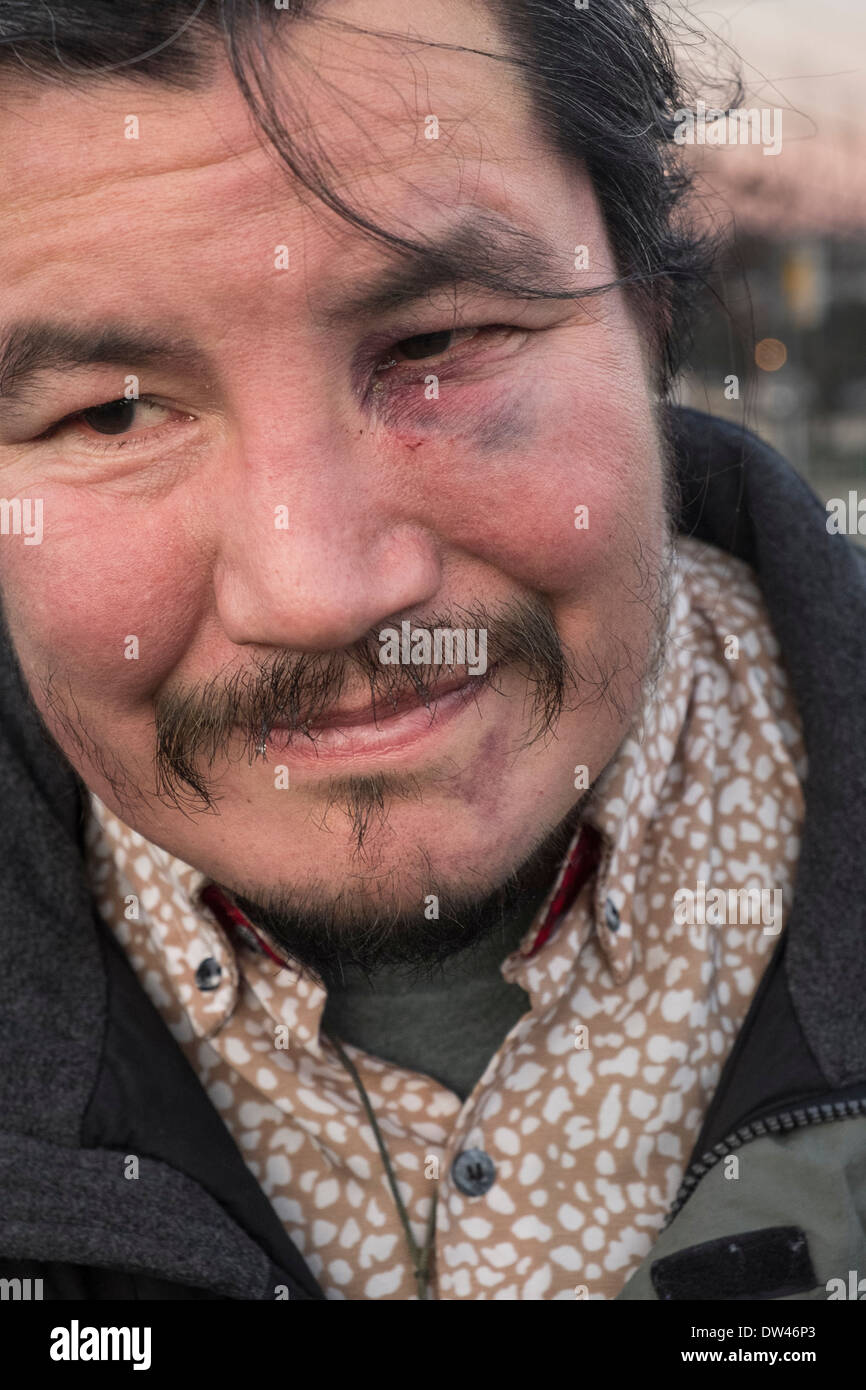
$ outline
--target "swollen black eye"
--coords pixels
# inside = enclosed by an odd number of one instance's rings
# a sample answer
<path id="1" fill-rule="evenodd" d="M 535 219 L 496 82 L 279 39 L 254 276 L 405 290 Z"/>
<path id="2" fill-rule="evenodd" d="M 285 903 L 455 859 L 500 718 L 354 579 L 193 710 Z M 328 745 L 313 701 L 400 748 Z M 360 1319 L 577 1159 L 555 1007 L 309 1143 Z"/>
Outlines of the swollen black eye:
<path id="1" fill-rule="evenodd" d="M 418 360 L 428 356 L 436 355 L 446 350 L 453 335 L 452 331 L 445 331 L 418 335 L 402 340 L 396 344 L 397 349 L 406 357 L 412 360 Z"/>
<path id="2" fill-rule="evenodd" d="M 131 427 L 138 401 L 124 398 L 88 409 L 82 412 L 80 417 L 86 424 L 99 433 L 110 435 L 122 433 Z"/>

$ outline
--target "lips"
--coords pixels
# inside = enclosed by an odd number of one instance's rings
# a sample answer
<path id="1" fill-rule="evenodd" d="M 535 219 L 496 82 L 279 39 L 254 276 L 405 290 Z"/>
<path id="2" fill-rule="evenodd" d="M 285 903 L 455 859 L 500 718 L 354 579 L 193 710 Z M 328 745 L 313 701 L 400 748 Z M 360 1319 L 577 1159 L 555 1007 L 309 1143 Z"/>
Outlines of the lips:
<path id="1" fill-rule="evenodd" d="M 389 719 L 397 718 L 412 708 L 430 705 L 437 700 L 472 683 L 478 683 L 478 678 L 465 673 L 446 676 L 426 688 L 426 701 L 413 686 L 401 696 L 377 701 L 374 708 L 373 701 L 368 701 L 362 704 L 338 705 L 305 727 L 312 734 L 321 729 L 347 728 L 383 723 Z M 285 728 L 278 723 L 273 728 Z"/>
<path id="2" fill-rule="evenodd" d="M 451 672 L 427 688 L 426 704 L 413 687 L 394 700 L 377 701 L 375 712 L 371 700 L 336 705 L 302 730 L 274 724 L 267 733 L 267 746 L 284 761 L 309 770 L 319 764 L 332 769 L 341 765 L 357 767 L 417 759 L 450 737 L 449 730 L 470 705 L 478 706 L 479 715 L 495 666 L 490 666 L 483 676 Z"/>

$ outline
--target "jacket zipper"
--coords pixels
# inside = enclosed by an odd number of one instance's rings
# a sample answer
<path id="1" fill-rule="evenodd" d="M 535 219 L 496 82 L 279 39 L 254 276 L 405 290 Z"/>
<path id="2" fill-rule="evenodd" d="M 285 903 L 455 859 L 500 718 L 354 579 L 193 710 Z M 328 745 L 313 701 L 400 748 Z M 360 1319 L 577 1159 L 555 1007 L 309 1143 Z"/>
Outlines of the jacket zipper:
<path id="1" fill-rule="evenodd" d="M 685 1173 L 673 1205 L 667 1216 L 662 1230 L 666 1229 L 692 1195 L 701 1179 L 722 1159 L 749 1141 L 763 1136 L 866 1114 L 866 1098 L 853 1098 L 839 1101 L 808 1105 L 771 1114 L 746 1123 L 717 1143 L 698 1160 L 691 1163 Z"/>

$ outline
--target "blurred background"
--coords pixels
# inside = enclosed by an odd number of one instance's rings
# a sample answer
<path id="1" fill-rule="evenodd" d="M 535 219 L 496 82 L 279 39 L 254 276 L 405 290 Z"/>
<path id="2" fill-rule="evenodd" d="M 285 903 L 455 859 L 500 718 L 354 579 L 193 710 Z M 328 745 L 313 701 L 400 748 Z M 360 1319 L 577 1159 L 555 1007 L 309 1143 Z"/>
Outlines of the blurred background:
<path id="1" fill-rule="evenodd" d="M 697 217 L 724 231 L 725 248 L 712 289 L 703 298 L 694 347 L 675 394 L 684 403 L 745 423 L 781 451 L 824 501 L 866 493 L 866 0 L 690 0 L 681 8 L 709 40 L 688 37 L 680 56 L 697 97 L 723 108 L 730 89 L 724 78 L 738 62 L 746 90 L 742 106 L 783 110 L 781 151 L 765 155 L 762 144 L 683 145 L 696 170 Z M 866 546 L 866 534 L 851 537 Z"/>

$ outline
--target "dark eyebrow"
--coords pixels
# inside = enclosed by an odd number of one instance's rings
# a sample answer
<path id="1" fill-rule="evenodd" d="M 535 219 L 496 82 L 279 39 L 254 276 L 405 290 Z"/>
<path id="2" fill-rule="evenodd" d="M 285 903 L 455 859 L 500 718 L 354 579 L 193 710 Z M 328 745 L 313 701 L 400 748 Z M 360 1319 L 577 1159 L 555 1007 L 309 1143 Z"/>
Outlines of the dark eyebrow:
<path id="1" fill-rule="evenodd" d="M 475 208 L 464 219 L 430 239 L 422 251 L 399 245 L 387 245 L 385 266 L 357 290 L 333 290 L 315 309 L 315 317 L 327 328 L 402 308 L 444 288 L 470 284 L 519 296 L 570 299 L 581 292 L 555 287 L 567 261 L 536 233 L 514 225 L 493 211 Z M 209 359 L 194 341 L 124 324 L 75 327 L 67 323 L 39 320 L 12 324 L 0 339 L 0 406 L 19 403 L 38 373 L 97 365 L 174 367 L 201 374 L 213 373 Z"/>
<path id="2" fill-rule="evenodd" d="M 361 289 L 353 293 L 334 291 L 315 313 L 324 326 L 331 329 L 346 321 L 380 315 L 406 306 L 438 290 L 460 284 L 472 284 L 507 293 L 529 297 L 570 298 L 576 291 L 562 288 L 561 280 L 568 262 L 565 254 L 560 255 L 536 233 L 514 225 L 490 210 L 475 210 L 458 223 L 428 241 L 422 253 L 399 245 L 387 247 L 388 265 Z"/>
<path id="3" fill-rule="evenodd" d="M 93 365 L 137 366 L 144 367 L 156 364 L 200 372 L 206 372 L 209 364 L 205 354 L 190 340 L 124 325 L 100 325 L 96 327 L 76 327 L 65 323 L 38 320 L 13 324 L 0 339 L 0 404 L 20 402 L 27 387 L 40 372 L 63 371 Z"/>

